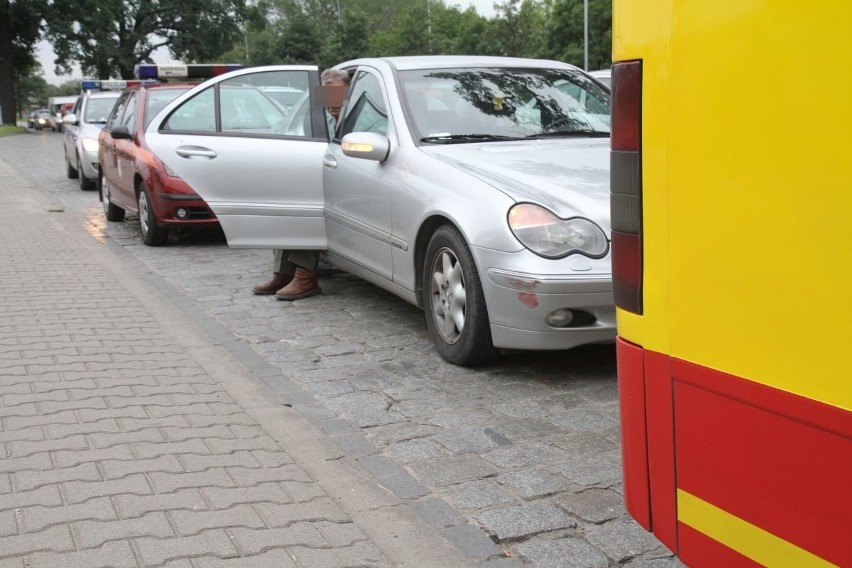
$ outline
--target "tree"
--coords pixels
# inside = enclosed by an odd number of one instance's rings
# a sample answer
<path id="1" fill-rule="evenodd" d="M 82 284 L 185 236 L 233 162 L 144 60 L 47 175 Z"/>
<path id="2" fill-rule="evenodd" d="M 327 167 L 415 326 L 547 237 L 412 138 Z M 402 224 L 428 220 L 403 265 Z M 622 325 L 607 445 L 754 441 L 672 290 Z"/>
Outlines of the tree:
<path id="1" fill-rule="evenodd" d="M 56 63 L 58 69 L 68 73 L 74 61 L 79 63 L 84 74 L 105 78 L 118 76 L 124 79 L 132 78 L 134 66 L 139 63 L 151 62 L 151 55 L 157 48 L 166 47 L 174 58 L 191 62 L 213 61 L 230 49 L 236 39 L 240 38 L 240 24 L 245 14 L 246 0 L 53 0 L 48 11 L 46 36 L 52 43 L 57 56 Z"/>
<path id="2" fill-rule="evenodd" d="M 40 68 L 38 72 L 34 72 L 25 76 L 19 77 L 16 81 L 16 95 L 18 103 L 17 110 L 19 114 L 23 114 L 34 105 L 41 107 L 46 107 L 51 87 L 43 77 Z"/>
<path id="3" fill-rule="evenodd" d="M 584 0 L 555 0 L 547 32 L 549 56 L 583 67 L 584 63 Z M 589 0 L 589 64 L 590 70 L 610 67 L 612 54 L 612 0 Z"/>
<path id="4" fill-rule="evenodd" d="M 19 80 L 38 69 L 38 64 L 33 54 L 35 45 L 41 34 L 42 19 L 47 4 L 46 0 L 0 0 L 0 107 L 2 107 L 2 124 L 15 124 L 20 99 L 17 95 Z"/>
<path id="5" fill-rule="evenodd" d="M 544 50 L 544 27 L 545 13 L 542 4 L 534 0 L 506 0 L 500 3 L 495 4 L 497 15 L 496 19 L 497 31 L 502 39 L 503 51 L 501 55 L 517 57 L 542 57 Z"/>

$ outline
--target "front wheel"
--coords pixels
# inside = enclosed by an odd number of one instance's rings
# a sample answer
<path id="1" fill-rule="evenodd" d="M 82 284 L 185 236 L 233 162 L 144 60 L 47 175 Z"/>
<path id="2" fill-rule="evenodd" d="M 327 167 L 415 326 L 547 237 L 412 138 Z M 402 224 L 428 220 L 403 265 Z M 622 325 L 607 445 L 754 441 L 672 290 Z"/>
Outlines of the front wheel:
<path id="1" fill-rule="evenodd" d="M 77 170 L 72 167 L 71 163 L 68 159 L 66 154 L 65 160 L 66 164 L 66 174 L 69 179 L 76 179 L 79 174 Z"/>
<path id="2" fill-rule="evenodd" d="M 434 233 L 427 248 L 424 265 L 423 282 L 424 305 L 429 333 L 440 355 L 449 362 L 460 365 L 472 365 L 493 360 L 499 353 L 493 346 L 488 315 L 483 292 L 475 264 L 463 236 L 452 226 L 444 225 Z"/>
<path id="3" fill-rule="evenodd" d="M 124 220 L 125 214 L 125 210 L 113 204 L 110 200 L 110 184 L 104 175 L 100 175 L 99 194 L 105 215 L 105 216 L 108 221 L 119 222 Z"/>
<path id="4" fill-rule="evenodd" d="M 168 231 L 157 224 L 154 209 L 151 202 L 150 195 L 144 183 L 140 183 L 137 196 L 139 221 L 144 244 L 151 246 L 161 246 L 167 241 L 168 235 Z"/>

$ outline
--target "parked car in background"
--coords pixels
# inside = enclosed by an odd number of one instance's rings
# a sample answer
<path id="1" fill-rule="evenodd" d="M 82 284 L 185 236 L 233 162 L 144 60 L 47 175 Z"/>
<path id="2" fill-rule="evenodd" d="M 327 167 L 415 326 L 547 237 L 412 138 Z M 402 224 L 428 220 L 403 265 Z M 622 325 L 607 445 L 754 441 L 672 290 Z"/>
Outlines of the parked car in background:
<path id="1" fill-rule="evenodd" d="M 428 329 L 439 353 L 450 362 L 465 365 L 488 361 L 504 349 L 567 349 L 581 344 L 614 341 L 615 324 L 609 252 L 609 91 L 576 67 L 555 61 L 487 57 L 433 56 L 353 60 L 336 66 L 350 74 L 352 82 L 335 137 L 329 144 L 322 110 L 311 102 L 318 81 L 316 67 L 277 66 L 246 69 L 207 81 L 173 101 L 149 123 L 144 136 L 154 156 L 202 196 L 218 216 L 231 247 L 321 249 L 332 264 L 380 286 L 425 309 Z M 290 84 L 307 81 L 303 103 L 292 110 L 285 126 L 256 117 L 250 128 L 239 128 L 241 108 L 215 103 L 239 85 Z"/>
<path id="2" fill-rule="evenodd" d="M 171 230 L 180 227 L 219 227 L 216 215 L 202 199 L 150 149 L 146 141 L 146 128 L 152 117 L 174 99 L 194 87 L 198 83 L 161 83 L 154 82 L 135 85 L 124 91 L 107 120 L 106 127 L 100 132 L 98 161 L 100 169 L 99 194 L 107 221 L 121 222 L 127 213 L 138 215 L 142 239 L 147 246 L 159 246 L 165 244 Z M 239 126 L 251 127 L 253 119 L 245 106 L 245 113 Z M 213 114 L 191 116 L 200 129 L 202 122 L 212 118 Z M 265 99 L 269 107 L 275 105 L 252 87 L 247 87 Z M 209 122 L 204 128 L 215 129 L 215 122 Z M 222 104 L 233 104 L 226 98 L 222 98 Z M 197 69 L 202 70 L 207 66 L 195 65 Z"/>
<path id="3" fill-rule="evenodd" d="M 611 69 L 603 69 L 589 72 L 589 76 L 590 75 L 598 80 L 609 88 L 611 88 Z"/>
<path id="4" fill-rule="evenodd" d="M 108 88 L 122 88 L 127 84 L 123 81 L 83 81 L 85 91 L 77 101 L 72 111 L 63 118 L 64 132 L 64 156 L 67 178 L 79 180 L 80 190 L 94 190 L 99 175 L 98 164 L 98 134 L 104 126 L 111 111 L 120 94 L 120 90 L 100 90 L 105 82 Z"/>

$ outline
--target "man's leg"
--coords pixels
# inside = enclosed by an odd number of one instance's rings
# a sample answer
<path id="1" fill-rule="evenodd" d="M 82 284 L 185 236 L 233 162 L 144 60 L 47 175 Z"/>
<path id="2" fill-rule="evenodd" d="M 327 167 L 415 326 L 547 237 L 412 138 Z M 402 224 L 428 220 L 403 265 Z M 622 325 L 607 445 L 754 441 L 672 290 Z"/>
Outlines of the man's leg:
<path id="1" fill-rule="evenodd" d="M 319 252 L 310 250 L 287 251 L 286 260 L 296 267 L 292 280 L 283 288 L 276 292 L 276 298 L 282 300 L 295 300 L 319 294 L 321 290 L 318 284 L 316 274 L 316 270 L 319 260 Z"/>
<path id="2" fill-rule="evenodd" d="M 264 283 L 260 284 L 254 286 L 252 292 L 258 295 L 269 295 L 274 294 L 279 290 L 289 284 L 297 267 L 285 259 L 285 251 L 280 249 L 274 249 L 273 274 L 272 279 Z"/>

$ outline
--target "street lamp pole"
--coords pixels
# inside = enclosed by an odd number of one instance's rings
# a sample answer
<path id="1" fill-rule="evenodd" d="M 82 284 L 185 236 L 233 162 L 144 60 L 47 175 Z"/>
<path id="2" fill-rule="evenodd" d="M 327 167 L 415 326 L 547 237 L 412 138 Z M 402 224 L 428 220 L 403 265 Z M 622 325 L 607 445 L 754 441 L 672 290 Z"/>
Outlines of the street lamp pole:
<path id="1" fill-rule="evenodd" d="M 589 13 L 589 0 L 584 0 L 584 68 L 587 72 L 589 69 L 589 39 L 588 34 L 589 32 L 588 27 Z"/>

